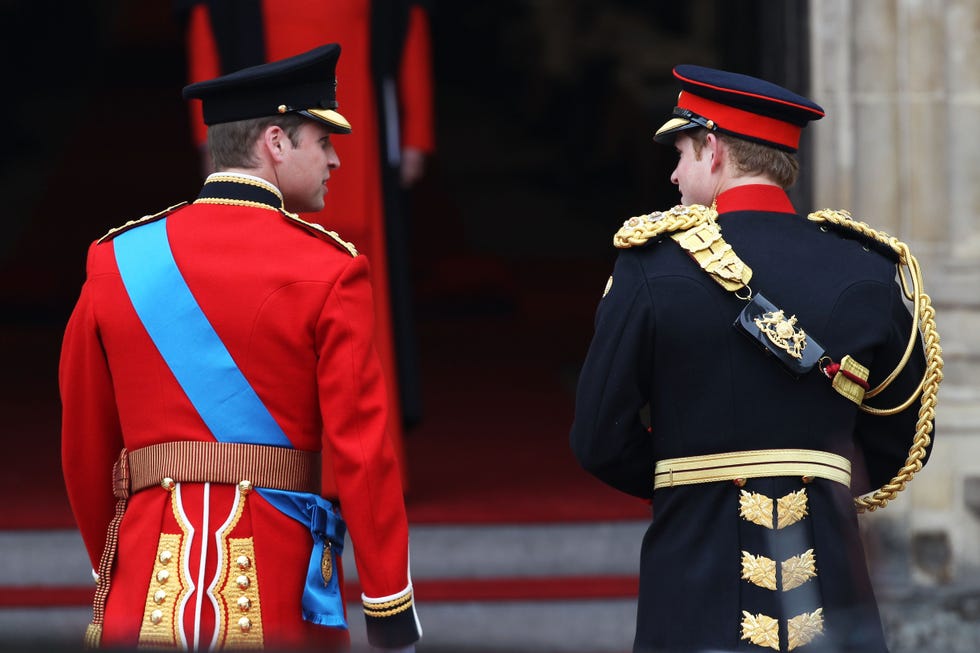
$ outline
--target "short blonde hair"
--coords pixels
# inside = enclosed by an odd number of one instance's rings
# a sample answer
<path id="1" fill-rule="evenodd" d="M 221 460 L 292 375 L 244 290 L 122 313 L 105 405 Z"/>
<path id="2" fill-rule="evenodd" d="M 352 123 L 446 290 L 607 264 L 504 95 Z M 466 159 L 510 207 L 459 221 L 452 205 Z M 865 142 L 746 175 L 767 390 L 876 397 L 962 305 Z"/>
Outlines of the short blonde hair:
<path id="1" fill-rule="evenodd" d="M 799 173 L 799 164 L 794 154 L 763 144 L 727 135 L 722 133 L 714 132 L 717 138 L 726 144 L 729 154 L 729 159 L 739 175 L 764 175 L 784 189 L 791 187 L 796 181 Z M 692 140 L 695 153 L 698 159 L 705 144 L 708 130 L 703 128 L 696 128 L 687 132 Z"/>

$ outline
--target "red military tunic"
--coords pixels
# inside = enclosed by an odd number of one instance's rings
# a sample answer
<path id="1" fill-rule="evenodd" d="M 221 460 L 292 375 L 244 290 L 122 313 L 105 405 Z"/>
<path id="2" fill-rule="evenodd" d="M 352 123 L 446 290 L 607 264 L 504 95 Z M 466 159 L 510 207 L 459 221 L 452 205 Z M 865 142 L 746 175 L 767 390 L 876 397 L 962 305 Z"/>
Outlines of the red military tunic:
<path id="1" fill-rule="evenodd" d="M 353 132 L 333 141 L 342 164 L 336 174 L 341 183 L 331 187 L 329 201 L 321 212 L 302 216 L 348 238 L 371 260 L 371 282 L 375 297 L 375 339 L 390 394 L 389 429 L 398 457 L 403 460 L 402 422 L 398 404 L 397 374 L 383 206 L 378 121 L 378 100 L 372 75 L 371 46 L 372 1 L 366 0 L 311 2 L 304 0 L 262 0 L 261 5 L 261 37 L 265 45 L 265 62 L 292 56 L 328 42 L 340 43 L 344 54 L 337 66 L 339 109 L 352 123 Z M 420 6 L 411 7 L 400 69 L 401 146 L 430 153 L 434 148 L 431 65 L 428 19 Z M 232 70 L 221 70 L 208 3 L 195 4 L 189 16 L 187 45 L 190 83 L 212 78 Z M 198 103 L 192 103 L 192 126 L 196 143 L 204 144 L 207 134 Z"/>
<path id="2" fill-rule="evenodd" d="M 274 186 L 255 178 L 225 175 L 227 191 L 215 198 L 213 175 L 197 201 L 168 215 L 166 229 L 174 258 L 191 292 L 248 382 L 297 450 L 320 452 L 328 442 L 332 453 L 323 460 L 323 484 L 334 487 L 352 539 L 372 643 L 406 645 L 419 637 L 409 574 L 408 533 L 398 466 L 386 429 L 388 401 L 383 374 L 371 339 L 373 314 L 368 262 L 332 238 L 292 220 L 279 210 L 282 200 Z M 102 643 L 107 646 L 157 645 L 249 647 L 258 644 L 273 648 L 346 645 L 348 632 L 303 621 L 300 604 L 313 541 L 308 527 L 282 514 L 255 492 L 244 495 L 233 485 L 180 483 L 171 491 L 155 486 L 132 495 L 119 530 L 118 552 L 107 602 Z M 172 374 L 141 323 L 123 286 L 110 237 L 89 247 L 86 282 L 66 330 L 59 375 L 63 404 L 63 466 L 69 499 L 94 568 L 98 564 L 115 504 L 111 484 L 112 465 L 119 452 L 172 441 L 213 441 L 213 437 Z M 236 189 L 248 189 L 252 200 L 243 203 Z M 256 188 L 267 201 L 254 202 Z M 244 615 L 250 620 L 246 630 L 239 623 Z M 374 617 L 371 607 L 382 602 Z"/>

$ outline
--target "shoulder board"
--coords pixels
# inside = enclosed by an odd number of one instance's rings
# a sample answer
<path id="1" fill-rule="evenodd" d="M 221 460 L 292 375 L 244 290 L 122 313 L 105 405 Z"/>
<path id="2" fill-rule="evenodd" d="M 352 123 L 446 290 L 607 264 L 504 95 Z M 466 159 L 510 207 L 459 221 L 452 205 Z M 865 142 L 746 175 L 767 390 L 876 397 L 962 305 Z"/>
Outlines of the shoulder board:
<path id="1" fill-rule="evenodd" d="M 181 202 L 155 214 L 147 215 L 135 220 L 131 220 L 120 226 L 111 229 L 97 241 L 99 244 L 110 240 L 124 232 L 143 224 L 155 221 L 169 215 L 178 209 L 188 204 L 187 202 Z"/>
<path id="2" fill-rule="evenodd" d="M 678 205 L 666 211 L 657 211 L 649 214 L 628 218 L 614 236 L 613 242 L 615 247 L 623 249 L 645 245 L 648 241 L 662 235 L 685 230 L 706 222 L 713 222 L 718 213 L 712 208 L 701 205 Z"/>
<path id="3" fill-rule="evenodd" d="M 807 219 L 812 222 L 821 223 L 821 228 L 832 228 L 836 233 L 862 242 L 867 249 L 872 249 L 893 261 L 897 263 L 901 261 L 908 248 L 904 243 L 884 232 L 875 229 L 866 223 L 853 219 L 848 211 L 844 210 L 823 209 L 809 214 Z"/>
<path id="4" fill-rule="evenodd" d="M 348 252 L 353 257 L 358 256 L 358 252 L 353 244 L 343 239 L 334 231 L 327 230 L 320 224 L 305 221 L 296 214 L 280 209 L 280 211 L 285 218 L 292 223 L 296 224 L 324 240 L 331 242 Z"/>

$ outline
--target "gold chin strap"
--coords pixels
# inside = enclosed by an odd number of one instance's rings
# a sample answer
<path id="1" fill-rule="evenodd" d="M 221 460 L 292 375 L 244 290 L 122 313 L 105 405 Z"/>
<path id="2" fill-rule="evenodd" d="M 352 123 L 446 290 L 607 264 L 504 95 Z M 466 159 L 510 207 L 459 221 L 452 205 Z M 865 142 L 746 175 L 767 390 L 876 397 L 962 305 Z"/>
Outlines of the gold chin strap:
<path id="1" fill-rule="evenodd" d="M 923 290 L 922 274 L 918 261 L 911 253 L 908 245 L 885 233 L 876 230 L 865 223 L 853 220 L 848 212 L 825 209 L 809 214 L 808 219 L 815 222 L 824 222 L 851 230 L 891 248 L 898 256 L 898 271 L 905 297 L 913 303 L 913 323 L 906 351 L 896 367 L 879 385 L 866 393 L 865 398 L 872 398 L 887 388 L 905 368 L 914 350 L 916 339 L 921 332 L 926 358 L 926 370 L 916 389 L 903 403 L 891 408 L 877 408 L 861 403 L 859 409 L 873 415 L 893 415 L 905 410 L 920 397 L 920 406 L 915 436 L 905 464 L 889 482 L 874 492 L 855 499 L 859 512 L 870 511 L 883 507 L 899 493 L 922 467 L 927 448 L 931 441 L 939 385 L 943 377 L 943 361 L 939 335 L 936 329 L 935 314 L 930 298 Z"/>

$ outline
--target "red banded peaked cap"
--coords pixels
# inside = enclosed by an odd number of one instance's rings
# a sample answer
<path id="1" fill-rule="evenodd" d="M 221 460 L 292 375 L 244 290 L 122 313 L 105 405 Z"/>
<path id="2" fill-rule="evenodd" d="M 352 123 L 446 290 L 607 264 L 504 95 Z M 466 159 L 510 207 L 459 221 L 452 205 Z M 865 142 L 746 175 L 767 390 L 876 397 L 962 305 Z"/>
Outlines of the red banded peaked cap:
<path id="1" fill-rule="evenodd" d="M 775 84 L 751 76 L 694 65 L 677 65 L 673 74 L 679 81 L 682 89 L 671 119 L 658 129 L 654 137 L 657 142 L 671 144 L 679 131 L 700 127 L 793 152 L 797 150 L 802 129 L 811 121 L 825 116 L 823 108 L 806 98 Z"/>

